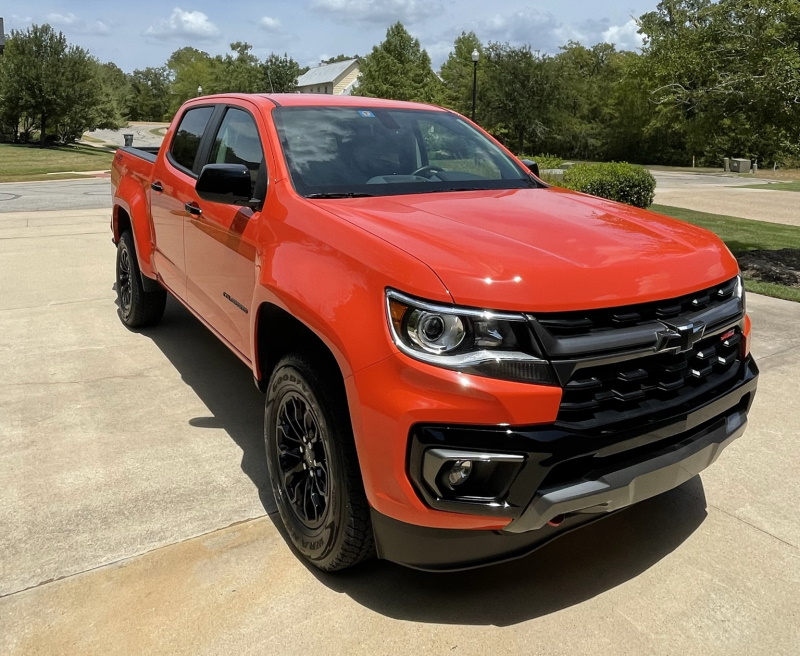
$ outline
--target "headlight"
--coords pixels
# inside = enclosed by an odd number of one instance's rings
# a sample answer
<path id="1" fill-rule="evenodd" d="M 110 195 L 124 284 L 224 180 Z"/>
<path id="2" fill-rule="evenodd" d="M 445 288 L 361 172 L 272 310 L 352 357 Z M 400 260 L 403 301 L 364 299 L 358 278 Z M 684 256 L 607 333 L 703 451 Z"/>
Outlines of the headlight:
<path id="1" fill-rule="evenodd" d="M 467 373 L 508 380 L 542 384 L 558 384 L 548 362 L 522 350 L 529 346 L 530 336 L 526 318 L 520 314 L 505 313 L 442 305 L 410 297 L 394 290 L 387 290 L 386 295 L 389 325 L 394 342 L 400 350 L 411 357 L 430 364 Z"/>

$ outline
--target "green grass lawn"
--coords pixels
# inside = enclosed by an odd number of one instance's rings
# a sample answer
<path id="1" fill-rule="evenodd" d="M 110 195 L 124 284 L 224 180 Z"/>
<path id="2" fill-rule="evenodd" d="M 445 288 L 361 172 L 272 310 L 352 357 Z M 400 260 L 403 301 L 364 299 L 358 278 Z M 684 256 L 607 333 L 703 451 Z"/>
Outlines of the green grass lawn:
<path id="1" fill-rule="evenodd" d="M 750 250 L 759 250 L 800 249 L 800 231 L 797 227 L 701 212 L 669 206 L 653 205 L 650 210 L 685 221 L 712 231 L 720 237 L 735 255 Z M 746 279 L 746 287 L 750 291 L 778 298 L 800 302 L 800 289 L 776 284 Z"/>
<path id="2" fill-rule="evenodd" d="M 113 151 L 82 145 L 76 145 L 41 148 L 25 144 L 0 144 L 0 182 L 9 182 L 42 179 L 45 174 L 72 171 L 110 170 L 113 155 Z"/>
<path id="3" fill-rule="evenodd" d="M 774 191 L 785 191 L 800 192 L 800 182 L 789 182 L 783 183 L 761 185 L 748 185 L 744 187 L 738 187 L 741 188 L 760 189 Z"/>

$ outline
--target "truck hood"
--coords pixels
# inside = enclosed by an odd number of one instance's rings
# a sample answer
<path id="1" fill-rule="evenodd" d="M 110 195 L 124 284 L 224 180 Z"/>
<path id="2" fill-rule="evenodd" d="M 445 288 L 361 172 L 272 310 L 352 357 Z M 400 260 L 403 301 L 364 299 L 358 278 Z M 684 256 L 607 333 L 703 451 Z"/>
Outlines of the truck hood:
<path id="1" fill-rule="evenodd" d="M 531 311 L 561 311 L 615 306 L 674 297 L 702 289 L 733 277 L 738 271 L 737 262 L 717 236 L 692 225 L 632 207 L 560 189 L 554 188 L 440 193 L 356 199 L 312 201 L 327 210 L 417 257 L 436 272 L 457 304 L 504 310 Z M 396 286 L 402 291 L 402 280 Z"/>

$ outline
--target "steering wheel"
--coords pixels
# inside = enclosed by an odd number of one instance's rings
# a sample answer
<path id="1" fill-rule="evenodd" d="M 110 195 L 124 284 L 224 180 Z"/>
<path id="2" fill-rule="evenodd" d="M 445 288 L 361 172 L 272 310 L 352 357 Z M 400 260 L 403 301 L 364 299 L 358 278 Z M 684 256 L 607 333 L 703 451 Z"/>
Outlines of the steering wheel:
<path id="1" fill-rule="evenodd" d="M 445 169 L 441 167 L 434 165 L 427 165 L 429 166 L 424 166 L 412 172 L 412 176 L 419 176 L 429 178 L 434 174 L 440 172 L 445 171 Z"/>

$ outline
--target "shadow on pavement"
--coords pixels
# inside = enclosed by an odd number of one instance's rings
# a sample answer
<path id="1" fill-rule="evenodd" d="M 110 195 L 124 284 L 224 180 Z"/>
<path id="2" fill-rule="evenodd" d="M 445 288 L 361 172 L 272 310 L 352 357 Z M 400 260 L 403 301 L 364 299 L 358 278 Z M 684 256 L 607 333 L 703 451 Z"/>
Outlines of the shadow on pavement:
<path id="1" fill-rule="evenodd" d="M 189 424 L 198 428 L 219 428 L 225 430 L 242 451 L 241 469 L 252 481 L 258 490 L 261 503 L 268 514 L 276 512 L 266 466 L 263 427 L 264 397 L 255 387 L 251 372 L 224 344 L 169 295 L 163 321 L 157 328 L 143 331 L 165 355 L 209 410 L 210 415 L 191 418 Z"/>
<path id="2" fill-rule="evenodd" d="M 579 604 L 638 576 L 680 546 L 706 518 L 706 504 L 701 478 L 696 477 L 676 490 L 641 503 L 562 537 L 519 560 L 471 571 L 442 574 L 423 573 L 383 561 L 377 561 L 336 574 L 328 574 L 308 567 L 316 577 L 333 590 L 346 594 L 360 604 L 376 612 L 393 618 L 427 623 L 507 626 L 539 617 Z"/>
<path id="3" fill-rule="evenodd" d="M 324 585 L 381 614 L 398 619 L 444 624 L 509 625 L 543 616 L 580 603 L 637 577 L 680 546 L 705 520 L 706 504 L 701 479 L 697 476 L 679 488 L 559 538 L 530 555 L 516 561 L 472 571 L 444 574 L 423 573 L 379 560 L 331 575 L 306 565 L 310 572 Z M 276 512 L 267 474 L 262 434 L 264 397 L 254 386 L 248 369 L 212 334 L 174 299 L 169 298 L 163 324 L 146 332 L 211 412 L 211 416 L 191 418 L 191 426 L 221 428 L 243 449 L 241 467 L 257 487 L 264 510 L 271 515 Z M 278 517 L 270 517 L 281 534 L 291 547 Z"/>

